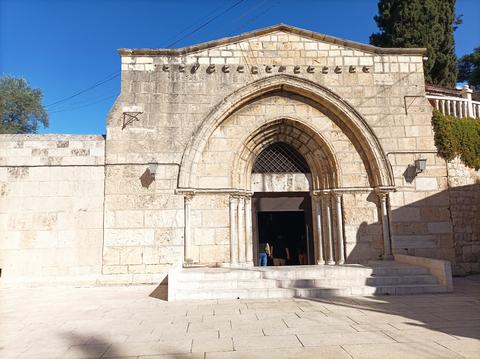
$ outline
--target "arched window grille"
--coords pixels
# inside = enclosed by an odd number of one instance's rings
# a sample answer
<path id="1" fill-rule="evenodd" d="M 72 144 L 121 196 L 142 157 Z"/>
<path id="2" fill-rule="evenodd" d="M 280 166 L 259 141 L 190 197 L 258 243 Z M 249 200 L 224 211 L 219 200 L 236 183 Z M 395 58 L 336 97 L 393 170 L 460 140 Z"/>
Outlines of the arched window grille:
<path id="1" fill-rule="evenodd" d="M 264 149 L 257 158 L 253 167 L 253 173 L 310 173 L 310 170 L 303 156 L 299 152 L 289 145 L 282 142 L 277 142 Z"/>

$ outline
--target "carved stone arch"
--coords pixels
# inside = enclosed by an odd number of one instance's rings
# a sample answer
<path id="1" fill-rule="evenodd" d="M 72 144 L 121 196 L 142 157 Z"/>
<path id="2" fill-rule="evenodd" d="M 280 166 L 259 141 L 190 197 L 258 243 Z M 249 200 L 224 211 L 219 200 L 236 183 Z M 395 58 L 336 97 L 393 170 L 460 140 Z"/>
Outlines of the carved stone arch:
<path id="1" fill-rule="evenodd" d="M 242 145 L 236 150 L 237 156 L 233 165 L 231 182 L 233 187 L 239 189 L 250 190 L 252 170 L 255 161 L 262 151 L 271 145 L 278 142 L 283 142 L 289 144 L 302 155 L 306 161 L 311 172 L 311 190 L 335 188 L 341 187 L 341 179 L 340 168 L 333 150 L 328 142 L 317 132 L 301 121 L 287 117 L 281 117 L 270 120 L 259 127 L 246 138 L 241 141 Z"/>
<path id="2" fill-rule="evenodd" d="M 353 143 L 361 148 L 366 157 L 365 166 L 367 170 L 371 184 L 375 187 L 394 187 L 393 171 L 377 137 L 366 121 L 349 103 L 327 88 L 311 81 L 290 75 L 281 74 L 254 81 L 235 91 L 216 105 L 203 121 L 189 143 L 182 158 L 179 175 L 179 188 L 194 188 L 196 184 L 196 168 L 205 147 L 210 137 L 216 128 L 230 115 L 246 104 L 258 97 L 276 91 L 282 91 L 302 96 L 323 106 L 337 119 L 341 122 L 342 127 L 348 129 L 347 135 Z"/>

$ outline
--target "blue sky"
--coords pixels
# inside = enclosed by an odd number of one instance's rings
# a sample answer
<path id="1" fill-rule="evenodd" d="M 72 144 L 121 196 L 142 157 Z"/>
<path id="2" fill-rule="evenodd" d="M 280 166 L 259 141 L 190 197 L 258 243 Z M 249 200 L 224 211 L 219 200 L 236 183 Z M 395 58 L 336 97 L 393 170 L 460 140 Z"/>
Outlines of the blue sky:
<path id="1" fill-rule="evenodd" d="M 119 77 L 107 80 L 121 68 L 117 48 L 165 47 L 240 0 L 28 0 L 0 0 L 0 74 L 25 78 L 32 86 L 44 90 L 44 105 L 49 105 L 103 81 L 108 80 L 103 84 L 74 98 L 48 107 L 50 118 L 50 127 L 40 132 L 49 133 L 104 134 L 106 116 L 119 92 Z M 378 31 L 373 17 L 377 12 L 377 0 L 244 0 L 233 9 L 192 35 L 178 42 L 174 47 L 180 47 L 272 25 L 280 22 L 346 39 L 367 43 L 371 33 Z M 455 34 L 457 56 L 462 56 L 480 45 L 480 0 L 457 0 L 457 14 L 463 14 L 463 23 Z"/>

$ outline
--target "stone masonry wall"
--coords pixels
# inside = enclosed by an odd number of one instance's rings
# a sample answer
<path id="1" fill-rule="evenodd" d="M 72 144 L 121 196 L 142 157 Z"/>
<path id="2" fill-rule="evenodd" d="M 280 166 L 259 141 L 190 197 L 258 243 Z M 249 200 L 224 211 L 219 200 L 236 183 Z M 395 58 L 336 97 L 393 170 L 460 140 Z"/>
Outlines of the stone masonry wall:
<path id="1" fill-rule="evenodd" d="M 2 271 L 0 283 L 19 282 L 31 283 L 46 282 L 93 282 L 101 271 L 102 260 L 104 177 L 104 138 L 100 136 L 48 135 L 0 135 L 0 267 Z"/>
<path id="2" fill-rule="evenodd" d="M 424 152 L 412 153 L 406 152 L 404 153 L 394 153 L 389 156 L 394 171 L 397 191 L 391 194 L 390 199 L 392 218 L 392 241 L 394 253 L 406 254 L 426 257 L 439 258 L 454 261 L 453 241 L 453 235 L 449 209 L 449 199 L 447 181 L 447 173 L 445 161 L 431 152 Z M 415 174 L 415 161 L 419 157 L 427 160 L 426 170 L 421 173 Z"/>
<path id="3" fill-rule="evenodd" d="M 480 171 L 476 171 L 465 167 L 460 160 L 457 158 L 448 163 L 448 179 L 450 206 L 450 213 L 453 226 L 455 258 L 455 263 L 453 267 L 455 274 L 464 275 L 474 273 L 480 273 Z"/>

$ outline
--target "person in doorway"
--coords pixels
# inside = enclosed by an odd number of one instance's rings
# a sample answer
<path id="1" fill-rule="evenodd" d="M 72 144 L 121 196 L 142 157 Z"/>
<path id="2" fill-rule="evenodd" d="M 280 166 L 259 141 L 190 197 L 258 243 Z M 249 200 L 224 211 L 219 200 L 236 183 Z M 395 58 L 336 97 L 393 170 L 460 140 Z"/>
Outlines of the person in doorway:
<path id="1" fill-rule="evenodd" d="M 276 266 L 284 266 L 290 259 L 290 252 L 285 239 L 284 236 L 280 235 L 277 238 L 276 242 L 275 240 L 275 246 L 271 245 L 271 250 L 273 257 L 273 265 Z"/>
<path id="2" fill-rule="evenodd" d="M 272 256 L 271 255 L 271 252 L 269 243 L 260 243 L 259 246 L 259 265 L 262 266 L 267 266 L 268 261 L 268 257 Z"/>
<path id="3" fill-rule="evenodd" d="M 298 259 L 299 265 L 307 265 L 307 256 L 305 246 L 305 240 L 304 236 L 302 236 L 298 247 Z"/>

